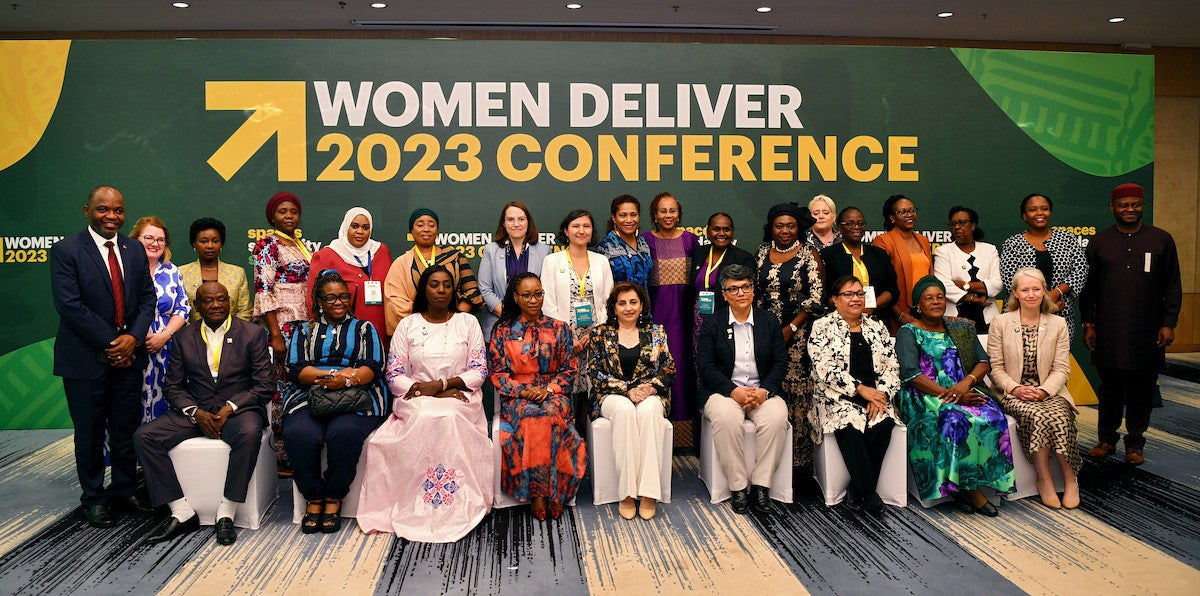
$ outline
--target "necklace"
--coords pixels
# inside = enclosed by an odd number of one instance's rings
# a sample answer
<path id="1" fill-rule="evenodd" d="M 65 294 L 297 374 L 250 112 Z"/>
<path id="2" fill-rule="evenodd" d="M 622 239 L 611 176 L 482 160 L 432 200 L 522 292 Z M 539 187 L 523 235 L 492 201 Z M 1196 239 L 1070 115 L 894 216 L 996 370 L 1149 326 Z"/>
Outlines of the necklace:
<path id="1" fill-rule="evenodd" d="M 797 248 L 800 244 L 800 240 L 796 239 L 792 244 L 787 247 L 783 248 L 779 247 L 773 239 L 771 245 L 774 250 L 780 253 L 786 253 L 791 252 Z"/>
<path id="2" fill-rule="evenodd" d="M 204 271 L 214 271 L 218 270 L 218 266 L 206 267 L 202 265 L 201 264 L 201 269 Z"/>

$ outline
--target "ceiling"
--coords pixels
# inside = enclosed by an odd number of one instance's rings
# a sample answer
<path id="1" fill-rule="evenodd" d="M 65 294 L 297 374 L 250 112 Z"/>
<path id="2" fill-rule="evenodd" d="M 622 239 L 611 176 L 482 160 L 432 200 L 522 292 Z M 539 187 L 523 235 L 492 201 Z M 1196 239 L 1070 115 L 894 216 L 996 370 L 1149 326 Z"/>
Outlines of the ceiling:
<path id="1" fill-rule="evenodd" d="M 27 36 L 31 33 L 110 31 L 389 31 L 396 30 L 461 31 L 583 31 L 669 33 L 704 33 L 1034 42 L 1150 46 L 1200 46 L 1200 0 L 589 0 L 576 0 L 584 6 L 574 11 L 564 7 L 570 0 L 385 0 L 387 8 L 372 9 L 368 0 L 190 0 L 189 9 L 172 8 L 172 0 L 4 0 L 0 5 L 0 37 Z M 1109 17 L 1124 16 L 1126 22 L 1110 24 Z M 940 11 L 954 11 L 952 18 L 937 18 Z M 758 6 L 771 6 L 771 12 L 757 13 Z"/>

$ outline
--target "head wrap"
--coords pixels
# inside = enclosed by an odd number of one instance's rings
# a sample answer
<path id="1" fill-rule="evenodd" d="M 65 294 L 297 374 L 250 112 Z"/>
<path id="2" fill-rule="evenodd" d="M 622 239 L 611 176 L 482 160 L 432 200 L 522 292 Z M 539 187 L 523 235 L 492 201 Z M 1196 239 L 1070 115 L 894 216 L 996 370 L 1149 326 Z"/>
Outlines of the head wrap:
<path id="1" fill-rule="evenodd" d="M 1111 201 L 1116 201 L 1123 198 L 1139 198 L 1144 199 L 1145 195 L 1144 188 L 1138 184 L 1130 183 L 1123 183 L 1113 188 L 1111 192 Z"/>
<path id="2" fill-rule="evenodd" d="M 927 288 L 932 287 L 939 287 L 944 293 L 946 288 L 942 282 L 934 275 L 927 275 L 917 280 L 913 288 L 911 298 L 911 302 L 914 306 L 919 303 L 920 297 Z"/>
<path id="3" fill-rule="evenodd" d="M 275 211 L 282 202 L 292 202 L 296 207 L 299 215 L 302 209 L 300 200 L 294 194 L 287 192 L 279 192 L 272 196 L 268 201 L 265 212 L 268 224 L 274 226 L 273 218 Z"/>
<path id="4" fill-rule="evenodd" d="M 374 229 L 372 216 L 367 210 L 361 207 L 354 207 L 347 211 L 340 226 L 337 238 L 330 243 L 329 247 L 343 259 L 349 266 L 365 267 L 379 247 L 381 243 L 370 237 L 361 248 L 355 248 L 348 239 L 348 232 L 353 219 L 360 215 L 366 218 L 373 234 Z"/>
<path id="5" fill-rule="evenodd" d="M 422 216 L 429 216 L 433 218 L 435 222 L 440 224 L 437 214 L 432 210 L 424 207 L 414 210 L 410 216 L 408 224 L 410 233 L 416 220 Z"/>
<path id="6" fill-rule="evenodd" d="M 793 217 L 797 220 L 798 229 L 802 231 L 812 226 L 815 221 L 808 209 L 802 208 L 795 202 L 785 202 L 774 205 L 770 208 L 767 214 L 767 224 L 770 225 L 777 217 L 785 215 Z"/>

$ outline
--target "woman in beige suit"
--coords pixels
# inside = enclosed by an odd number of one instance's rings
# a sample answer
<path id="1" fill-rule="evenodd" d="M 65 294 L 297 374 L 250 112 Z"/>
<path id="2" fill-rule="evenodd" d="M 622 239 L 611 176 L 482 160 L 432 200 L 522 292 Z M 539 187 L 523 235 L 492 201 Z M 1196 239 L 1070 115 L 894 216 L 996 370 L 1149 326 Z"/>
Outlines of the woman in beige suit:
<path id="1" fill-rule="evenodd" d="M 1005 313 L 994 318 L 988 335 L 988 352 L 991 358 L 993 386 L 1002 393 L 1000 403 L 1004 412 L 1017 420 L 1022 449 L 1036 468 L 1037 486 L 1041 500 L 1048 507 L 1073 509 L 1080 504 L 1077 476 L 1081 463 L 1077 442 L 1076 410 L 1066 386 L 1070 369 L 1070 342 L 1066 319 L 1050 315 L 1053 304 L 1047 294 L 1045 277 L 1037 268 L 1027 267 L 1015 272 Z M 1049 467 L 1050 452 L 1057 458 L 1064 476 L 1065 489 L 1061 501 L 1055 490 Z"/>

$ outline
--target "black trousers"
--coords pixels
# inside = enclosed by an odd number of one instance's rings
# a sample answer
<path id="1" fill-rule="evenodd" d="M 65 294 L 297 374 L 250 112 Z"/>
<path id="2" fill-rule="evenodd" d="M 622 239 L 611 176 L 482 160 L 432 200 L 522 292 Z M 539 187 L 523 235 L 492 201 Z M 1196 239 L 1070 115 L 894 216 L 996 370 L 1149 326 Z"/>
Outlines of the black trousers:
<path id="1" fill-rule="evenodd" d="M 95 379 L 78 379 L 62 378 L 69 411 L 75 431 L 74 442 L 77 473 L 82 490 L 81 501 L 85 507 L 106 503 L 109 497 L 125 498 L 133 495 L 135 490 L 137 461 L 133 444 L 133 435 L 141 420 L 141 390 L 144 368 L 120 368 L 109 366 L 101 376 Z M 112 472 L 112 484 L 106 492 L 104 485 L 105 464 L 103 452 L 107 434 Z"/>
<path id="2" fill-rule="evenodd" d="M 134 445 L 142 466 L 152 505 L 159 506 L 184 497 L 175 469 L 168 453 L 172 448 L 189 439 L 204 436 L 203 432 L 186 417 L 172 410 L 160 417 L 138 428 L 134 435 Z M 222 427 L 221 439 L 231 447 L 228 463 L 223 496 L 233 502 L 245 502 L 249 482 L 256 466 L 266 420 L 263 414 L 256 410 L 235 413 Z"/>
<path id="3" fill-rule="evenodd" d="M 1100 441 L 1116 445 L 1120 437 L 1118 430 L 1124 417 L 1126 432 L 1125 443 L 1126 449 L 1143 449 L 1145 444 L 1144 434 L 1149 424 L 1158 375 L 1157 369 L 1139 370 L 1131 371 L 1105 367 L 1096 367 L 1102 381 L 1098 393 L 1098 437 Z"/>
<path id="4" fill-rule="evenodd" d="M 366 438 L 383 421 L 383 417 L 352 414 L 344 414 L 325 419 L 318 419 L 311 416 L 307 408 L 303 408 L 287 416 L 282 420 L 282 436 L 292 469 L 294 484 L 307 501 L 324 498 L 341 499 L 345 497 L 356 474 L 356 470 Z M 321 455 L 324 448 L 326 459 L 326 468 L 322 471 Z M 407 461 L 396 465 L 408 465 Z"/>
<path id="5" fill-rule="evenodd" d="M 851 427 L 845 427 L 834 432 L 837 442 L 850 476 L 848 491 L 849 498 L 858 500 L 875 491 L 883 463 L 895 424 L 894 420 L 888 418 L 863 432 Z"/>

